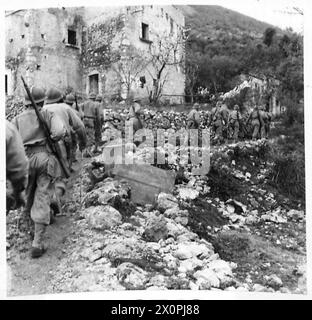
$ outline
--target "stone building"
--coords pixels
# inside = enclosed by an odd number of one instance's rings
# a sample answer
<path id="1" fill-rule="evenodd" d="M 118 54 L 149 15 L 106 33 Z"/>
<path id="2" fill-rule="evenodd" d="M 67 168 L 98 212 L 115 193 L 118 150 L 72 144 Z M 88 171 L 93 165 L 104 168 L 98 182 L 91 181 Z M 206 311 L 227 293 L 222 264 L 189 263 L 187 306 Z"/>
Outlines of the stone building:
<path id="1" fill-rule="evenodd" d="M 148 98 L 158 88 L 162 89 L 161 100 L 168 100 L 172 103 L 182 103 L 184 99 L 185 76 L 184 69 L 184 51 L 183 38 L 184 16 L 175 6 L 161 6 L 148 5 L 144 6 L 114 7 L 103 7 L 52 8 L 44 9 L 22 10 L 6 12 L 6 61 L 5 78 L 6 94 L 11 95 L 24 96 L 24 90 L 19 76 L 23 75 L 30 85 L 36 84 L 47 88 L 53 86 L 63 90 L 73 90 L 84 96 L 88 95 L 91 91 L 111 98 L 117 97 L 125 99 L 130 92 L 133 97 Z M 159 61 L 164 61 L 164 66 L 160 65 Z"/>

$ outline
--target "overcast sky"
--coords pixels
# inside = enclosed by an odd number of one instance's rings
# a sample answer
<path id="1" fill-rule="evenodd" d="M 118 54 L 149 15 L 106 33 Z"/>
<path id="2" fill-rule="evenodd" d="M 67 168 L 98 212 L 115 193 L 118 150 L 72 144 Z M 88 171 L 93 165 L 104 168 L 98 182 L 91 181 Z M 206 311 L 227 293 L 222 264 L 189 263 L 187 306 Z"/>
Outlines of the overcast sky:
<path id="1" fill-rule="evenodd" d="M 244 14 L 280 27 L 282 28 L 291 27 L 297 32 L 303 32 L 303 16 L 296 14 L 288 14 L 285 12 L 290 12 L 294 13 L 293 7 L 305 8 L 304 7 L 305 2 L 312 3 L 312 0 L 168 0 L 114 0 L 113 2 L 108 0 L 60 0 L 31 0 L 27 1 L 21 0 L 11 0 L 1 4 L 1 6 L 14 8 L 45 7 L 50 6 L 54 7 L 61 6 L 73 6 L 77 5 L 90 6 L 133 5 L 142 4 L 188 4 L 219 5 L 239 12 Z"/>
<path id="2" fill-rule="evenodd" d="M 299 14 L 295 14 L 296 12 L 293 7 L 304 9 L 304 0 L 206 0 L 204 1 L 197 1 L 203 4 L 208 4 L 219 5 L 239 12 L 255 18 L 261 21 L 264 21 L 282 28 L 291 27 L 296 31 L 299 32 L 303 31 L 303 27 L 304 21 L 303 16 Z"/>

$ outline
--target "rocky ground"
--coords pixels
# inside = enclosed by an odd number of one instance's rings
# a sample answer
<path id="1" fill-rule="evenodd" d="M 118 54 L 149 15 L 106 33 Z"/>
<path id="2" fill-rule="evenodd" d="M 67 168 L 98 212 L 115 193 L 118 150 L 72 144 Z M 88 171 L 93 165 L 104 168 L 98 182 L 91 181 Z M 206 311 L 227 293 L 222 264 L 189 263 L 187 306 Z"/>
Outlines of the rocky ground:
<path id="1" fill-rule="evenodd" d="M 131 189 L 126 182 L 118 182 L 109 178 L 95 182 L 90 179 L 90 162 L 97 162 L 98 158 L 84 160 L 76 166 L 76 174 L 69 180 L 67 197 L 63 216 L 57 217 L 56 222 L 48 228 L 47 241 L 50 247 L 42 258 L 33 261 L 29 257 L 30 235 L 24 227 L 17 225 L 19 212 L 11 212 L 7 219 L 7 257 L 9 269 L 9 295 L 18 295 L 86 291 L 129 290 L 168 290 L 172 289 L 261 292 L 306 293 L 306 247 L 305 212 L 303 203 L 287 198 L 269 183 L 273 164 L 268 156 L 274 141 L 247 142 L 212 147 L 211 154 L 211 170 L 207 176 L 191 176 L 189 164 L 182 166 L 178 163 L 164 168 L 180 172 L 173 194 L 160 193 L 154 205 L 137 206 L 130 202 Z M 146 157 L 148 153 L 137 150 L 137 155 Z M 92 170 L 96 176 L 100 176 L 100 168 Z"/>

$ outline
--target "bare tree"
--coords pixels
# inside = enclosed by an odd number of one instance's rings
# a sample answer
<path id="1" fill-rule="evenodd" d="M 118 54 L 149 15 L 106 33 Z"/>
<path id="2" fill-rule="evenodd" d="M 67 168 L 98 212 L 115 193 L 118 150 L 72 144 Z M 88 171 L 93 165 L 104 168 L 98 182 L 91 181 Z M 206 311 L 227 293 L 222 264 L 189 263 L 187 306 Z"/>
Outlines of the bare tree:
<path id="1" fill-rule="evenodd" d="M 149 60 L 147 70 L 153 80 L 153 84 L 152 89 L 146 86 L 149 94 L 150 100 L 153 104 L 157 104 L 163 93 L 163 90 L 167 81 L 170 70 L 170 66 L 177 66 L 179 65 L 184 68 L 184 55 L 183 51 L 185 39 L 182 33 L 179 33 L 176 38 L 169 35 L 155 35 L 153 42 L 150 44 L 150 48 L 147 60 Z"/>
<path id="2" fill-rule="evenodd" d="M 141 72 L 145 69 L 148 62 L 144 58 L 144 54 L 137 49 L 131 45 L 125 47 L 120 55 L 120 60 L 113 65 L 113 70 L 117 73 L 119 80 L 121 88 L 125 86 L 127 94 L 127 99 L 129 99 L 131 89 L 134 83 L 136 83 Z"/>

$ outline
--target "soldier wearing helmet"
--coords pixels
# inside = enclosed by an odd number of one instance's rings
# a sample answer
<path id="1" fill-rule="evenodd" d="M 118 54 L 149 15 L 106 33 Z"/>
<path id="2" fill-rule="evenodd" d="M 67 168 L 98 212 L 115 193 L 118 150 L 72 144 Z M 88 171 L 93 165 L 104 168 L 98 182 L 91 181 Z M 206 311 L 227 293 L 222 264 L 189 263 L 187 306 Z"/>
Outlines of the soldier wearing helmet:
<path id="1" fill-rule="evenodd" d="M 24 190 L 25 190 L 27 186 L 28 176 L 28 160 L 26 156 L 22 139 L 19 133 L 14 125 L 7 120 L 6 121 L 6 177 L 11 183 L 11 187 L 7 188 L 7 212 L 11 209 L 11 205 L 15 209 L 25 204 Z"/>
<path id="2" fill-rule="evenodd" d="M 143 128 L 143 123 L 141 117 L 141 107 L 140 102 L 142 101 L 138 98 L 134 98 L 132 103 L 130 104 L 129 113 L 129 117 L 128 124 L 132 125 L 133 129 L 133 133 Z"/>
<path id="3" fill-rule="evenodd" d="M 267 131 L 269 119 L 269 115 L 265 110 L 265 109 L 264 105 L 260 105 L 259 108 L 259 113 L 262 119 L 264 124 L 260 126 L 260 133 L 261 139 L 266 139 L 267 137 Z"/>
<path id="4" fill-rule="evenodd" d="M 249 115 L 246 123 L 247 125 L 251 119 L 252 131 L 252 140 L 257 140 L 259 137 L 260 132 L 260 128 L 265 126 L 265 124 L 261 114 L 260 113 L 259 107 L 256 105 Z"/>
<path id="5" fill-rule="evenodd" d="M 63 101 L 63 97 L 61 92 L 54 88 L 52 88 L 47 91 L 46 103 L 43 109 L 46 109 L 52 113 L 58 115 L 61 119 L 66 129 L 66 135 L 64 139 L 64 145 L 65 149 L 64 158 L 66 158 L 70 169 L 75 158 L 73 143 L 73 135 L 76 142 L 76 135 L 79 141 L 79 148 L 82 152 L 86 145 L 86 133 L 84 125 L 77 112 L 65 103 Z"/>
<path id="6" fill-rule="evenodd" d="M 190 129 L 198 129 L 200 125 L 200 116 L 198 111 L 199 111 L 200 106 L 198 103 L 194 103 L 192 110 L 189 113 L 187 117 L 187 128 Z"/>
<path id="7" fill-rule="evenodd" d="M 36 114 L 27 95 L 25 95 L 25 100 L 26 110 L 14 118 L 12 122 L 18 130 L 22 139 L 29 161 L 29 178 L 26 190 L 26 205 L 24 211 L 26 217 L 30 216 L 35 224 L 35 229 L 31 252 L 32 258 L 39 258 L 45 251 L 43 240 L 46 227 L 50 222 L 51 216 L 51 206 L 54 194 L 56 197 L 55 188 L 55 180 L 62 176 L 62 169 L 57 159 L 50 151 L 47 142 L 45 134 L 39 122 Z M 66 128 L 60 118 L 47 110 L 42 108 L 45 98 L 45 91 L 38 87 L 32 87 L 31 90 L 32 95 L 51 133 L 51 139 L 58 141 L 63 138 L 66 132 Z"/>
<path id="8" fill-rule="evenodd" d="M 94 142 L 94 153 L 98 152 L 98 148 L 100 144 L 102 139 L 101 134 L 102 125 L 103 121 L 103 113 L 99 103 L 95 101 L 96 99 L 96 95 L 93 91 L 89 95 L 89 100 L 85 101 L 81 106 L 81 108 L 84 114 L 84 123 L 86 128 L 88 145 L 91 146 Z"/>
<path id="9" fill-rule="evenodd" d="M 242 118 L 241 114 L 239 110 L 239 106 L 237 104 L 234 106 L 234 110 L 230 112 L 228 120 L 228 128 L 230 132 L 229 131 L 230 138 L 231 136 L 234 140 L 234 142 L 237 142 L 238 138 L 239 131 L 240 127 L 240 122 Z"/>
<path id="10" fill-rule="evenodd" d="M 216 102 L 216 106 L 212 109 L 211 114 L 210 124 L 212 124 L 212 129 L 215 134 L 215 141 L 221 143 L 223 140 L 223 130 L 227 123 L 228 114 L 228 110 L 224 106 L 220 100 Z"/>
<path id="11" fill-rule="evenodd" d="M 65 96 L 64 102 L 71 107 L 73 108 L 71 109 L 75 110 L 75 113 L 79 116 L 82 121 L 83 119 L 83 113 L 79 105 L 77 104 L 76 106 L 76 100 L 73 94 L 69 94 Z"/>

